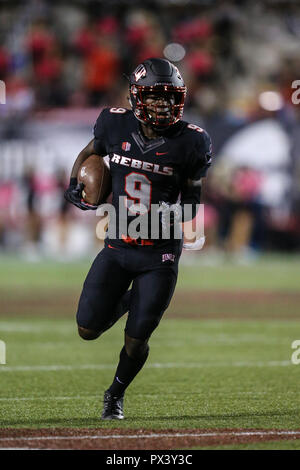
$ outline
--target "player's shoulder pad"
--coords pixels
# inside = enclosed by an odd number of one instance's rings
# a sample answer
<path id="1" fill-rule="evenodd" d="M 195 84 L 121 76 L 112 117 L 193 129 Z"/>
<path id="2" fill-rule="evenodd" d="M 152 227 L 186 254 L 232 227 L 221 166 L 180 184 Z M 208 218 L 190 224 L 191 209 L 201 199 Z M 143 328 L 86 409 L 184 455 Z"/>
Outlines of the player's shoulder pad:
<path id="1" fill-rule="evenodd" d="M 125 108 L 119 107 L 112 107 L 110 108 L 103 108 L 100 113 L 97 119 L 97 122 L 101 123 L 102 125 L 106 123 L 106 121 L 110 122 L 121 118 L 119 117 L 127 116 L 130 114 L 131 110 Z"/>
<path id="2" fill-rule="evenodd" d="M 185 133 L 187 137 L 189 144 L 190 150 L 189 157 L 192 163 L 195 177 L 195 179 L 199 179 L 205 176 L 209 167 L 211 166 L 212 160 L 212 146 L 211 139 L 207 131 L 200 127 L 194 124 L 186 123 Z"/>
<path id="3" fill-rule="evenodd" d="M 102 136 L 106 128 L 110 130 L 115 129 L 121 119 L 123 120 L 125 116 L 130 116 L 130 110 L 125 108 L 117 107 L 113 107 L 111 108 L 103 108 L 100 113 L 96 121 L 94 128 L 94 133 L 96 138 L 100 138 Z"/>
<path id="4" fill-rule="evenodd" d="M 114 121 L 117 119 L 123 118 L 124 116 L 128 116 L 131 112 L 131 110 L 125 108 L 119 107 L 113 107 L 109 108 L 104 108 L 101 112 L 98 119 L 100 118 L 100 117 L 106 121 Z"/>
<path id="5" fill-rule="evenodd" d="M 190 123 L 186 122 L 185 131 L 189 133 L 189 137 L 195 136 L 194 137 L 194 139 L 197 140 L 201 140 L 206 139 L 207 136 L 209 139 L 209 136 L 206 130 L 195 124 Z"/>
<path id="6" fill-rule="evenodd" d="M 190 123 L 186 123 L 185 131 L 187 132 L 189 137 L 189 141 L 193 143 L 196 149 L 197 149 L 202 153 L 203 151 L 203 153 L 211 155 L 212 153 L 212 144 L 211 139 L 207 131 L 199 126 Z"/>

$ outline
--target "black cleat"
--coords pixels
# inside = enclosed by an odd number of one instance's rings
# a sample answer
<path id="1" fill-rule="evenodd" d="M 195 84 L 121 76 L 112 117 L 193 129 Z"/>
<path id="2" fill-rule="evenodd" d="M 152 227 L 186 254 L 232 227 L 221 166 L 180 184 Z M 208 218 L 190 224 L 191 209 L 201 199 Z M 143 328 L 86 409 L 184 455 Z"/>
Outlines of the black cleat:
<path id="1" fill-rule="evenodd" d="M 115 397 L 107 390 L 104 394 L 104 401 L 103 406 L 102 419 L 106 420 L 117 419 L 124 419 L 123 408 L 123 404 L 124 394 L 120 397 Z"/>

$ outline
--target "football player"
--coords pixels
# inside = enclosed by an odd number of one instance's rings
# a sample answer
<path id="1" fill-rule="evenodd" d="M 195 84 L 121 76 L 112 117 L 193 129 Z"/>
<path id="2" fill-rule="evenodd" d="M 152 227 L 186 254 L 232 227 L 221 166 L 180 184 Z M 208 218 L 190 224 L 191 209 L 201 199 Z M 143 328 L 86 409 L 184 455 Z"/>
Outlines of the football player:
<path id="1" fill-rule="evenodd" d="M 200 202 L 201 182 L 211 163 L 211 143 L 209 135 L 202 129 L 182 120 L 186 90 L 182 76 L 176 67 L 166 59 L 154 58 L 143 61 L 129 77 L 130 109 L 119 108 L 103 109 L 96 122 L 94 129 L 94 139 L 79 153 L 72 170 L 70 184 L 65 194 L 66 199 L 83 210 L 96 208 L 85 203 L 82 198 L 82 185 L 77 183 L 77 173 L 82 163 L 92 154 L 97 154 L 100 158 L 109 155 L 112 182 L 113 204 L 116 209 L 118 223 L 120 196 L 125 197 L 128 223 L 137 216 L 132 211 L 132 205 L 139 202 L 149 211 L 152 204 L 161 204 L 161 224 L 173 223 L 181 195 L 181 206 L 187 203 L 195 208 Z M 131 238 L 117 230 L 116 238 L 105 237 L 105 246 L 95 259 L 85 281 L 78 306 L 77 319 L 79 335 L 86 340 L 96 339 L 128 311 L 124 342 L 113 381 L 104 394 L 103 419 L 123 419 L 123 402 L 124 392 L 145 363 L 149 352 L 149 338 L 159 323 L 172 298 L 177 280 L 178 264 L 184 240 L 172 236 L 168 239 L 161 237 L 154 240 L 150 238 Z M 203 238 L 186 245 L 187 250 L 202 248 Z M 170 208 L 173 218 L 166 217 Z"/>

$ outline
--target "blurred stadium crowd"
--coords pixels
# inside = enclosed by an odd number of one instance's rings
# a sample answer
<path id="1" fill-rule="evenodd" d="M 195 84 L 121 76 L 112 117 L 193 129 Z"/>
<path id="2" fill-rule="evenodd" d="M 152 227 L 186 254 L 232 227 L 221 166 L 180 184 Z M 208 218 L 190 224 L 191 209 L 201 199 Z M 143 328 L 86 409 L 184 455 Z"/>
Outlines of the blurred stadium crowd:
<path id="1" fill-rule="evenodd" d="M 235 254 L 258 254 L 264 250 L 284 250 L 295 251 L 300 249 L 300 105 L 291 99 L 298 91 L 292 87 L 293 82 L 300 79 L 300 2 L 295 0 L 242 1 L 222 0 L 99 1 L 71 1 L 29 0 L 25 2 L 0 0 L 0 79 L 6 84 L 6 104 L 0 104 L 0 252 L 20 250 L 29 256 L 44 254 L 71 256 L 84 254 L 87 247 L 98 246 L 92 228 L 97 222 L 93 214 L 82 213 L 64 202 L 63 193 L 72 164 L 80 150 L 91 140 L 94 122 L 102 106 L 128 106 L 126 77 L 140 62 L 149 57 L 165 57 L 177 64 L 183 75 L 188 89 L 184 118 L 206 129 L 213 139 L 214 161 L 203 192 L 207 247 Z"/>

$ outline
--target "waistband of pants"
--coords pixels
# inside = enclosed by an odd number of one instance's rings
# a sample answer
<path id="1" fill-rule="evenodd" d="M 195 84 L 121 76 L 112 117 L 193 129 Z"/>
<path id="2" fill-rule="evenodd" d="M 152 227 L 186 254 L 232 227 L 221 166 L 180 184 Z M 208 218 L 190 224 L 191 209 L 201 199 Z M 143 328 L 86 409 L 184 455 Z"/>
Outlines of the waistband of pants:
<path id="1" fill-rule="evenodd" d="M 132 238 L 128 236 L 122 235 L 122 241 L 132 246 L 152 246 L 152 248 L 155 244 L 155 240 L 136 238 Z"/>
<path id="2" fill-rule="evenodd" d="M 122 237 L 115 240 L 107 238 L 105 242 L 105 245 L 112 248 L 115 247 L 138 247 L 160 249 L 164 251 L 167 249 L 180 249 L 180 245 L 182 245 L 182 240 L 155 239 L 155 240 L 150 239 L 132 238 L 128 236 L 122 235 Z"/>

